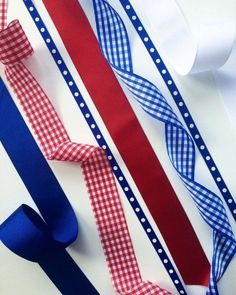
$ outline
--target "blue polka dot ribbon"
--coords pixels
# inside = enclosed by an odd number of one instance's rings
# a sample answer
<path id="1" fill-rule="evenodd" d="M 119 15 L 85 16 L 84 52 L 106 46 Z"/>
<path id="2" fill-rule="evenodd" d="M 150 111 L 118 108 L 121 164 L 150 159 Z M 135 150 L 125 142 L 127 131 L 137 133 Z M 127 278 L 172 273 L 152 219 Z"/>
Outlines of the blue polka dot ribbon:
<path id="1" fill-rule="evenodd" d="M 163 122 L 165 129 L 166 145 L 169 158 L 173 166 L 189 192 L 199 211 L 202 217 L 213 230 L 213 251 L 211 272 L 209 286 L 207 293 L 209 295 L 218 294 L 217 283 L 223 275 L 226 270 L 236 251 L 236 242 L 223 203 L 219 197 L 208 189 L 195 181 L 194 175 L 195 169 L 195 147 L 192 139 L 188 132 L 179 120 L 174 112 L 158 88 L 150 82 L 144 78 L 135 74 L 133 70 L 131 51 L 127 32 L 123 22 L 119 15 L 110 5 L 106 0 L 93 0 L 97 31 L 99 42 L 104 55 L 107 60 L 113 69 L 129 90 L 135 99 L 146 113 L 156 120 Z M 172 80 L 169 80 L 167 84 L 172 85 Z"/>
<path id="2" fill-rule="evenodd" d="M 37 9 L 31 0 L 24 0 L 24 3 L 28 11 L 34 22 L 51 54 L 69 89 L 81 111 L 83 116 L 96 140 L 99 146 L 103 148 L 106 152 L 108 159 L 112 165 L 114 174 L 130 204 L 144 231 L 155 250 L 174 285 L 178 291 L 179 294 L 184 295 L 187 293 L 181 279 L 178 274 L 173 264 L 168 256 L 157 235 L 153 229 L 147 217 L 141 207 L 136 197 L 112 153 L 100 129 L 81 94 L 77 85 L 63 59 L 45 24 L 42 19 Z M 100 137 L 96 137 L 99 133 Z"/>
<path id="3" fill-rule="evenodd" d="M 235 221 L 236 221 L 236 203 L 225 182 L 213 158 L 202 137 L 184 100 L 168 70 L 163 61 L 155 46 L 135 11 L 131 4 L 129 0 L 120 0 L 120 2 L 128 16 L 151 58 L 164 81 L 178 108 L 194 141 L 208 168 L 210 173 L 211 174 L 229 209 Z"/>

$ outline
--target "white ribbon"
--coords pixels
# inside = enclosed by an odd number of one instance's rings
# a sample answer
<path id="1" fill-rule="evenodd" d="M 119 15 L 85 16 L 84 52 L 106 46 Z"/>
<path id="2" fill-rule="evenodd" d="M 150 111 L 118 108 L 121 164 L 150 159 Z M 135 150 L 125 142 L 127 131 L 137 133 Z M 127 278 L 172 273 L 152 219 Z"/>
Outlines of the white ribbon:
<path id="1" fill-rule="evenodd" d="M 213 71 L 217 85 L 218 85 L 224 104 L 233 123 L 236 129 L 236 21 L 232 18 L 216 19 L 214 20 L 211 16 L 206 22 L 199 24 L 197 28 L 193 28 L 180 7 L 177 0 L 146 0 L 145 7 L 147 18 L 155 34 L 154 41 L 157 41 L 162 51 L 165 58 L 179 75 L 184 75 L 209 71 Z M 222 1 L 222 9 L 224 9 L 224 1 Z"/>

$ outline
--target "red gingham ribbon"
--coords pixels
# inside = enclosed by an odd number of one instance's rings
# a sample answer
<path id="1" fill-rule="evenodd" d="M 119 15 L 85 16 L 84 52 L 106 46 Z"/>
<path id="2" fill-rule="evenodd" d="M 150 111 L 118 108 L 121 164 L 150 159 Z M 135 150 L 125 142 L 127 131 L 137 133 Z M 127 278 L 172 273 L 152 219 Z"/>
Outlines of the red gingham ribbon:
<path id="1" fill-rule="evenodd" d="M 0 3 L 0 30 L 2 30 L 6 27 L 7 17 L 7 4 L 8 0 L 1 0 Z"/>
<path id="2" fill-rule="evenodd" d="M 71 142 L 69 137 L 62 123 L 49 99 L 35 79 L 21 61 L 33 54 L 33 50 L 19 22 L 16 20 L 9 24 L 9 26 L 0 32 L 0 60 L 5 66 L 5 72 L 9 83 L 18 98 L 27 117 L 38 139 L 42 149 L 47 159 L 52 159 L 66 161 L 80 162 L 85 179 L 103 248 L 112 278 L 115 290 L 120 294 L 127 295 L 147 295 L 151 294 L 160 295 L 167 295 L 171 293 L 148 281 L 143 282 L 140 273 L 131 240 L 115 180 L 109 162 L 103 149 L 88 145 L 75 143 Z"/>

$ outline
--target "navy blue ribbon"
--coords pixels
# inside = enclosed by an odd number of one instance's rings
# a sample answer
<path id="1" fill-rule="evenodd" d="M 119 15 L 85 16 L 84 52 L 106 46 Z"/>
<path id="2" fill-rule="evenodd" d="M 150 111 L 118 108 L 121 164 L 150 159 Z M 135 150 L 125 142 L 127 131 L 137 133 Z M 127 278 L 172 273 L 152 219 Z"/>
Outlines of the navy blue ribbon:
<path id="1" fill-rule="evenodd" d="M 99 294 L 91 283 L 76 264 L 67 252 L 65 248 L 76 240 L 78 232 L 78 224 L 74 211 L 61 187 L 33 138 L 11 97 L 2 80 L 0 78 L 0 140 L 12 162 L 38 208 L 43 218 L 31 208 L 25 204 L 21 206 L 4 222 L 0 225 L 0 237 L 2 242 L 12 251 L 18 255 L 28 260 L 38 263 L 43 269 L 62 294 Z"/>

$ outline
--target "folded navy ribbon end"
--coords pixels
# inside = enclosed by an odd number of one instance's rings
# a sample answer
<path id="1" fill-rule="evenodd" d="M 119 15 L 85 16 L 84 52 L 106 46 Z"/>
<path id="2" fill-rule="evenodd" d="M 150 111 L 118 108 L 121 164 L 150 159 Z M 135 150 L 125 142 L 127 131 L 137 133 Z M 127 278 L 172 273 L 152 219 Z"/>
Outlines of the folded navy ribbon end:
<path id="1" fill-rule="evenodd" d="M 5 246 L 16 254 L 24 258 L 33 262 L 38 262 L 44 253 L 52 250 L 55 246 L 55 242 L 54 242 L 46 224 L 36 211 L 27 205 L 23 204 L 17 209 L 1 224 L 0 229 L 0 236 L 1 240 Z"/>

